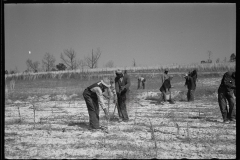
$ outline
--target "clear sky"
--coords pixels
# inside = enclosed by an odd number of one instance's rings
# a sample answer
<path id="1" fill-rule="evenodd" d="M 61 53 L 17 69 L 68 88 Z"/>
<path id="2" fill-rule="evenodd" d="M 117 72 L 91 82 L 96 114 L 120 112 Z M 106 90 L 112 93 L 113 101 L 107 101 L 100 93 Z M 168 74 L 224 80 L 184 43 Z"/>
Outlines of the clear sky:
<path id="1" fill-rule="evenodd" d="M 226 56 L 228 60 L 232 53 L 236 53 L 236 3 L 177 3 L 126 4 L 122 3 L 102 4 L 71 4 L 57 3 L 53 4 L 4 4 L 5 32 L 5 69 L 8 70 L 17 68 L 20 72 L 27 69 L 26 60 L 39 61 L 41 67 L 43 58 L 46 52 L 52 54 L 56 59 L 56 64 L 60 63 L 60 56 L 63 51 L 71 48 L 76 51 L 78 60 L 90 55 L 100 47 L 102 54 L 99 60 L 98 67 L 103 67 L 108 61 L 112 60 L 115 66 L 119 67 L 132 66 L 134 58 L 137 66 L 150 66 L 174 64 L 188 64 L 197 63 L 208 58 L 208 51 L 212 52 L 211 59 L 215 62 L 218 57 L 222 61 Z"/>

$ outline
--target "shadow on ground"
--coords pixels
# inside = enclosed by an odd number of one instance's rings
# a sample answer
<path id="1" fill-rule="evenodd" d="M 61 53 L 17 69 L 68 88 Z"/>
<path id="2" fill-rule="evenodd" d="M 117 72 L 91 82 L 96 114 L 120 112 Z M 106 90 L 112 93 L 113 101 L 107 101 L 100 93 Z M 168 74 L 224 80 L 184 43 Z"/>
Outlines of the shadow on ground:
<path id="1" fill-rule="evenodd" d="M 200 117 L 202 116 L 198 117 L 200 116 L 192 116 L 194 117 L 189 117 L 189 119 L 205 119 L 205 117 Z"/>
<path id="2" fill-rule="evenodd" d="M 218 121 L 219 120 L 207 118 L 205 120 L 209 122 L 214 122 L 223 123 Z"/>
<path id="3" fill-rule="evenodd" d="M 161 105 L 163 105 L 159 102 L 162 101 L 157 97 L 148 97 L 144 99 L 147 100 L 151 100 L 150 104 Z"/>
<path id="4" fill-rule="evenodd" d="M 77 126 L 84 129 L 88 129 L 89 127 L 89 123 L 87 122 L 72 122 L 67 125 L 69 126 Z"/>
<path id="5" fill-rule="evenodd" d="M 109 120 L 109 121 L 114 122 L 118 122 L 120 120 L 115 116 L 111 116 Z"/>

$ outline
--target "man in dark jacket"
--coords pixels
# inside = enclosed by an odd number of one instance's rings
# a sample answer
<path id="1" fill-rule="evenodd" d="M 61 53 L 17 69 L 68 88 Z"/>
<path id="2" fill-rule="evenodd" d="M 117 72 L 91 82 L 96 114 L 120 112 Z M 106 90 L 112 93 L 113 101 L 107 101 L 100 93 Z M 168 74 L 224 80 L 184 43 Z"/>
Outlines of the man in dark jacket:
<path id="1" fill-rule="evenodd" d="M 184 78 L 186 79 L 185 86 L 187 86 L 188 90 L 187 94 L 187 98 L 188 102 L 193 101 L 194 101 L 194 94 L 196 87 L 196 83 L 194 82 L 194 78 L 190 75 L 192 74 L 186 74 Z"/>
<path id="2" fill-rule="evenodd" d="M 121 70 L 117 70 L 116 72 L 115 83 L 115 87 L 118 101 L 118 105 L 117 107 L 119 116 L 119 120 L 120 122 L 122 121 L 127 122 L 129 119 L 126 106 L 127 92 L 129 92 L 130 82 L 130 77 L 126 74 L 123 75 L 122 71 Z"/>
<path id="3" fill-rule="evenodd" d="M 193 80 L 195 86 L 195 90 L 196 88 L 196 81 L 198 80 L 197 77 L 197 70 L 195 68 L 190 74 L 190 75 L 193 79 Z"/>
<path id="4" fill-rule="evenodd" d="M 160 91 L 161 91 L 163 96 L 162 97 L 163 102 L 166 102 L 167 100 L 166 96 L 167 90 L 170 94 L 169 101 L 170 103 L 174 103 L 171 97 L 171 88 L 173 88 L 172 84 L 171 86 L 171 81 L 173 77 L 172 76 L 168 76 L 170 77 L 166 79 L 165 80 L 160 89 Z"/>
<path id="5" fill-rule="evenodd" d="M 223 76 L 221 83 L 218 89 L 218 101 L 221 113 L 223 118 L 223 122 L 225 123 L 229 123 L 229 121 L 236 121 L 236 110 L 234 96 L 234 91 L 236 91 L 235 78 L 235 72 L 226 72 Z M 227 106 L 227 102 L 228 101 L 229 106 L 229 110 L 228 112 Z"/>
<path id="6" fill-rule="evenodd" d="M 104 104 L 103 95 L 104 97 L 103 92 L 105 92 L 105 89 L 109 94 L 110 92 L 109 88 L 110 86 L 110 81 L 106 78 L 94 84 L 93 84 L 85 89 L 83 93 L 83 96 L 87 106 L 89 115 L 89 126 L 91 130 L 105 129 L 105 128 L 99 125 L 99 103 L 102 108 L 106 116 L 107 119 L 108 117 L 108 113 L 106 105 Z"/>

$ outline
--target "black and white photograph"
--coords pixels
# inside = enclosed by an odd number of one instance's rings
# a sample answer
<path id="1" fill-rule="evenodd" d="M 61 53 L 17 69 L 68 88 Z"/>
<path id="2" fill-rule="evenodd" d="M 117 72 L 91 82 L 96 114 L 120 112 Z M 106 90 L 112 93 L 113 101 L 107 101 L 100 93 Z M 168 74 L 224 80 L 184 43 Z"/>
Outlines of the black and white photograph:
<path id="1" fill-rule="evenodd" d="M 37 1 L 26 3 L 11 3 L 6 0 L 3 4 L 3 31 L 4 61 L 2 69 L 5 79 L 1 85 L 5 92 L 2 99 L 4 104 L 3 120 L 3 143 L 4 158 L 9 159 L 233 159 L 237 159 L 236 144 L 236 93 L 235 74 L 236 70 L 237 4 L 228 2 L 194 3 L 100 3 L 96 1 L 92 3 L 41 3 Z"/>

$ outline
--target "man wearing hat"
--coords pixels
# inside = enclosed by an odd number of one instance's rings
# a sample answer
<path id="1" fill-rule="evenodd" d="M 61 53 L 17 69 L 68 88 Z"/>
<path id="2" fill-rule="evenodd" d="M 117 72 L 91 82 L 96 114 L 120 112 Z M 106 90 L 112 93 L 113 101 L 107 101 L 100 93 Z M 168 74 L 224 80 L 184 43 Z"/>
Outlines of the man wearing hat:
<path id="1" fill-rule="evenodd" d="M 108 115 L 107 108 L 104 102 L 103 97 L 103 92 L 105 92 L 105 89 L 109 94 L 110 92 L 110 83 L 109 79 L 105 78 L 104 79 L 98 82 L 93 84 L 85 89 L 83 93 L 83 96 L 87 106 L 89 115 L 89 121 L 90 129 L 94 130 L 97 129 L 105 129 L 99 125 L 99 105 L 101 106 L 107 118 L 108 118 Z"/>
<path id="2" fill-rule="evenodd" d="M 169 79 L 168 70 L 169 69 L 165 69 L 165 70 L 161 77 L 162 81 L 161 87 L 162 86 L 163 86 L 165 80 L 168 79 Z M 162 98 L 165 100 L 164 94 L 162 94 Z"/>
<path id="3" fill-rule="evenodd" d="M 170 94 L 169 101 L 172 105 L 174 103 L 171 96 L 171 88 L 173 88 L 172 84 L 171 86 L 171 81 L 173 77 L 174 76 L 168 76 L 170 77 L 166 79 L 162 85 L 160 89 L 160 92 L 161 90 L 163 97 L 162 95 L 163 102 L 166 102 L 167 100 L 166 96 L 167 90 Z"/>
<path id="4" fill-rule="evenodd" d="M 117 70 L 116 73 L 115 82 L 115 86 L 118 102 L 118 106 L 117 106 L 119 117 L 120 118 L 119 121 L 122 121 L 127 122 L 129 119 L 126 106 L 127 92 L 129 92 L 130 82 L 130 77 L 126 74 L 123 75 L 122 71 L 121 70 Z"/>
<path id="5" fill-rule="evenodd" d="M 236 120 L 236 108 L 234 96 L 235 93 L 233 92 L 236 92 L 235 77 L 235 72 L 226 72 L 223 76 L 221 83 L 218 89 L 218 101 L 221 113 L 223 118 L 223 122 L 225 123 L 229 123 L 229 121 L 231 121 L 235 122 Z M 230 109 L 227 109 L 227 102 L 228 100 L 229 108 Z"/>
<path id="6" fill-rule="evenodd" d="M 185 86 L 187 86 L 188 90 L 187 94 L 187 98 L 188 102 L 193 101 L 194 101 L 194 93 L 196 88 L 196 84 L 193 77 L 192 78 L 191 74 L 185 74 L 184 77 L 186 79 L 184 87 Z"/>
<path id="7" fill-rule="evenodd" d="M 143 89 L 145 89 L 145 85 L 146 79 L 143 77 L 138 77 L 138 88 L 137 89 L 141 88 L 140 87 L 141 82 L 142 84 Z"/>
<path id="8" fill-rule="evenodd" d="M 169 78 L 168 71 L 168 69 L 165 69 L 164 73 L 162 75 L 162 84 L 163 84 L 165 80 Z"/>

